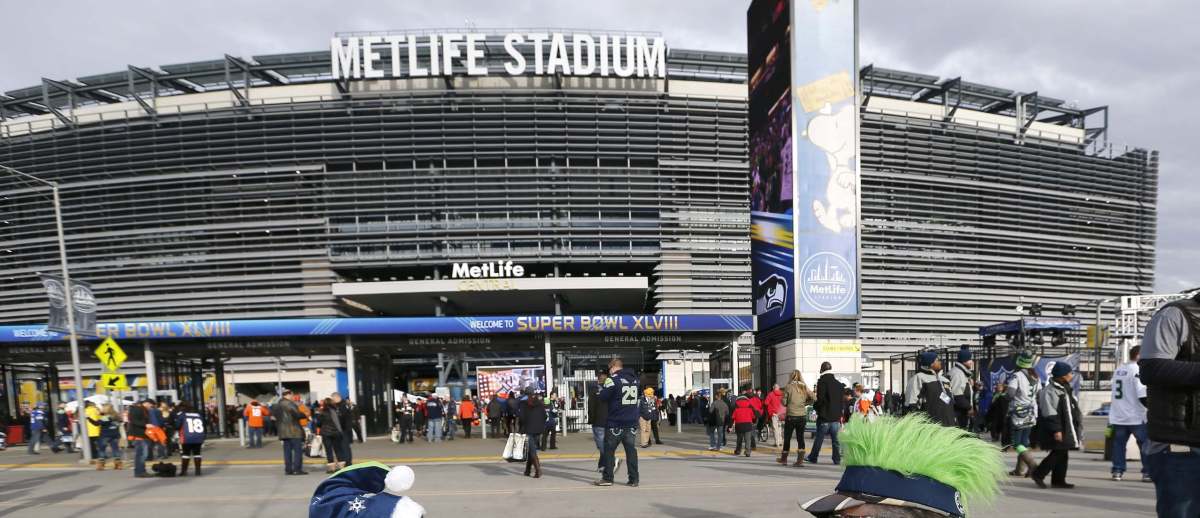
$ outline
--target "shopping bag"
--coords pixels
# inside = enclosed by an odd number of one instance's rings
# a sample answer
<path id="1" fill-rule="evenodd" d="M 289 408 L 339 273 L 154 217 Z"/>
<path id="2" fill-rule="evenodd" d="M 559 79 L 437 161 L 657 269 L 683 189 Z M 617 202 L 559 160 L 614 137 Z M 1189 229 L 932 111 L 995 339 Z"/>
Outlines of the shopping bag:
<path id="1" fill-rule="evenodd" d="M 390 437 L 391 442 L 396 443 L 400 443 L 401 433 L 398 428 L 394 428 L 391 432 Z"/>
<path id="2" fill-rule="evenodd" d="M 325 452 L 324 453 L 323 441 L 322 437 L 314 434 L 311 438 L 310 442 L 305 450 L 306 456 L 313 458 L 323 457 Z"/>
<path id="3" fill-rule="evenodd" d="M 513 450 L 516 434 L 510 434 L 507 440 L 504 448 L 502 454 L 502 458 L 505 460 L 512 461 Z"/>
<path id="4" fill-rule="evenodd" d="M 527 452 L 527 436 L 522 434 L 513 434 L 514 438 L 513 443 L 513 448 L 511 461 L 514 462 L 525 460 Z"/>

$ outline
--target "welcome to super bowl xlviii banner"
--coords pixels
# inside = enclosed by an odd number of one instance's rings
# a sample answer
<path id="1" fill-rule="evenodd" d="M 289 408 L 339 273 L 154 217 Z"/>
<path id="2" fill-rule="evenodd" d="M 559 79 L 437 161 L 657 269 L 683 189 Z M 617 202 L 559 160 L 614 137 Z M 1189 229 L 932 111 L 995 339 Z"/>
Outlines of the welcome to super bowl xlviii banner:
<path id="1" fill-rule="evenodd" d="M 752 245 L 755 309 L 762 330 L 793 318 L 857 317 L 859 311 L 858 258 L 858 171 L 856 9 L 855 0 L 754 0 L 748 13 L 749 101 Z"/>

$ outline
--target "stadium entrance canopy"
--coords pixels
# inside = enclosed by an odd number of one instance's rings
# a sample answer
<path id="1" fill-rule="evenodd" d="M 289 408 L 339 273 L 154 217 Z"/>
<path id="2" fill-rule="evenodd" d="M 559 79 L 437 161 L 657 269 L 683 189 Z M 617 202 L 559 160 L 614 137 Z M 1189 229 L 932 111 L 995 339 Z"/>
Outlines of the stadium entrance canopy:
<path id="1" fill-rule="evenodd" d="M 558 315 L 422 317 L 376 317 L 304 319 L 112 322 L 98 323 L 96 341 L 112 337 L 133 356 L 149 345 L 157 353 L 189 357 L 307 355 L 339 351 L 345 348 L 389 348 L 408 354 L 529 350 L 539 350 L 545 347 L 640 347 L 656 349 L 713 349 L 729 345 L 741 334 L 753 330 L 753 317 L 742 315 Z M 46 330 L 44 325 L 0 325 L 0 362 L 66 361 L 70 354 L 65 335 Z"/>

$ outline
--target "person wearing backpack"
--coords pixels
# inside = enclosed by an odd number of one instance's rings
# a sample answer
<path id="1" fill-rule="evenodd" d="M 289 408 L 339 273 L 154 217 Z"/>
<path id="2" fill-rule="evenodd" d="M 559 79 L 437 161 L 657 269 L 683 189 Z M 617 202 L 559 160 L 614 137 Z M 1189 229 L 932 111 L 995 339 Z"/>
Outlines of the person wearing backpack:
<path id="1" fill-rule="evenodd" d="M 719 451 L 726 443 L 725 433 L 726 427 L 726 420 L 729 415 L 730 411 L 725 399 L 725 393 L 726 389 L 722 388 L 713 398 L 711 403 L 707 406 L 707 414 L 705 418 L 706 431 L 709 437 L 709 451 Z"/>

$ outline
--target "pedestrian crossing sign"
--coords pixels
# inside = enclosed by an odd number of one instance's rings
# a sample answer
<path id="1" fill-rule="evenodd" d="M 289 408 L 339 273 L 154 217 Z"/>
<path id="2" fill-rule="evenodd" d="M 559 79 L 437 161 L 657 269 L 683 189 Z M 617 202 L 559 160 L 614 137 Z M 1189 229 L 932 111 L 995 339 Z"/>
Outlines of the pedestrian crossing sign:
<path id="1" fill-rule="evenodd" d="M 110 391 L 117 390 L 128 390 L 129 388 L 125 374 L 105 373 L 100 376 L 100 385 L 104 388 Z"/>
<path id="2" fill-rule="evenodd" d="M 106 371 L 116 372 L 127 358 L 126 354 L 116 341 L 109 337 L 104 340 L 97 348 L 94 352 L 95 357 L 100 361 Z"/>

